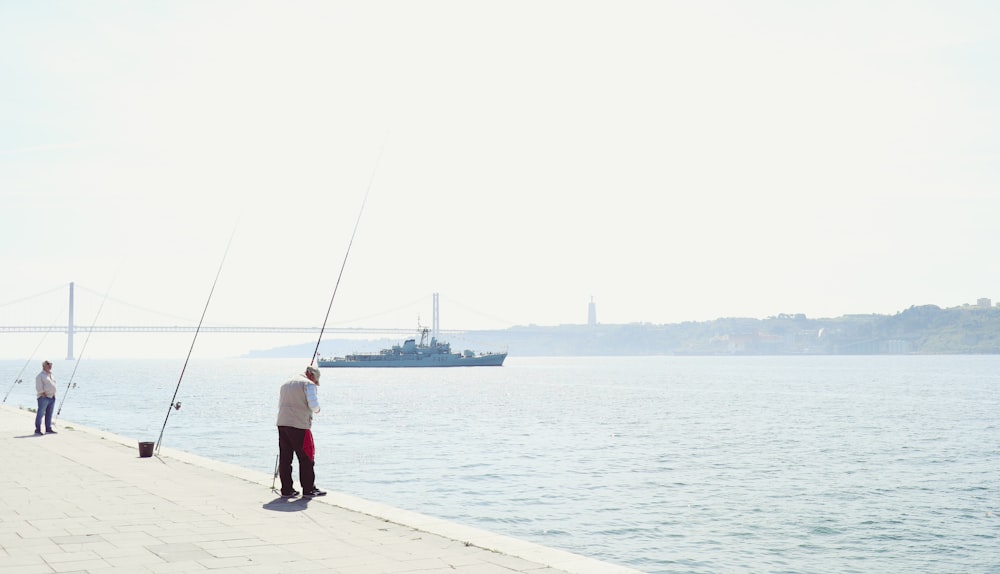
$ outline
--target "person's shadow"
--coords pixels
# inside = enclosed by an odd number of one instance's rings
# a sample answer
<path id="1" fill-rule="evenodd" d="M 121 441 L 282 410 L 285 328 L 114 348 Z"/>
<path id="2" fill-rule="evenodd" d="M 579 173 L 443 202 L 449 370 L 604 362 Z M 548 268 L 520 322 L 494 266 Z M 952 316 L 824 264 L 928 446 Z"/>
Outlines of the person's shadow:
<path id="1" fill-rule="evenodd" d="M 263 509 L 280 512 L 295 512 L 304 510 L 307 508 L 311 498 L 307 497 L 285 498 L 281 496 L 262 505 Z"/>

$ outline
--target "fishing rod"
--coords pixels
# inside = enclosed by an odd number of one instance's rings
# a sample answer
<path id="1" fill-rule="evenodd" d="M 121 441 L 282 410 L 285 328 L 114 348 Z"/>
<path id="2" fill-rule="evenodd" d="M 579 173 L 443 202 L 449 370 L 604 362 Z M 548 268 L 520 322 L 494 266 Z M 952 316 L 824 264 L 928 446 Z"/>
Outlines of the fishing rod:
<path id="1" fill-rule="evenodd" d="M 319 348 L 332 308 L 335 297 L 348 260 L 349 255 L 351 250 L 372 185 L 384 150 L 384 143 L 378 155 L 364 196 L 362 202 L 342 264 L 339 271 L 326 313 L 310 363 L 310 367 L 314 363 L 319 352 Z"/>
<path id="2" fill-rule="evenodd" d="M 228 242 L 211 289 L 206 302 L 184 363 L 170 404 L 168 407 L 166 416 L 157 441 L 155 447 L 156 454 L 159 454 L 164 431 L 172 410 L 180 410 L 181 404 L 176 399 L 185 372 L 209 305 L 231 245 L 236 229 L 234 228 Z"/>
<path id="3" fill-rule="evenodd" d="M 319 352 L 319 348 L 329 318 L 339 285 L 345 269 L 353 242 L 355 238 L 366 203 L 384 150 L 384 143 L 378 155 L 364 196 L 359 211 L 337 278 L 317 341 L 310 362 L 310 367 L 314 364 Z M 279 453 L 275 458 L 275 466 L 272 481 L 271 491 L 275 491 L 275 483 L 279 474 Z"/>
<path id="4" fill-rule="evenodd" d="M 275 461 L 275 466 L 273 475 L 272 479 L 272 483 L 271 490 L 276 492 L 276 482 L 278 475 L 279 465 L 279 461 L 280 453 L 276 454 Z"/>
<path id="5" fill-rule="evenodd" d="M 73 380 L 78 367 L 86 350 L 90 337 L 92 334 L 97 321 L 106 302 L 110 293 L 111 288 L 114 284 L 115 278 L 113 277 L 112 281 L 108 288 L 103 299 L 95 315 L 89 331 L 76 361 L 68 383 L 62 399 L 55 415 L 57 417 L 61 414 L 61 410 L 68 396 L 70 389 L 74 388 Z"/>
<path id="6" fill-rule="evenodd" d="M 22 376 L 27 367 L 34 358 L 38 350 L 51 331 L 49 329 L 43 333 L 43 335 L 15 379 L 15 380 L 5 396 L 2 402 L 5 403 L 10 394 L 16 385 L 22 382 L 21 376 Z M 58 317 L 58 314 L 50 325 L 50 329 L 55 325 L 55 321 Z"/>
<path id="7" fill-rule="evenodd" d="M 27 362 L 15 378 L 15 379 L 10 388 L 7 392 L 2 402 L 5 403 L 11 392 L 17 384 L 21 383 L 22 381 L 21 377 L 27 365 Z M 30 363 L 30 358 L 29 361 Z"/>

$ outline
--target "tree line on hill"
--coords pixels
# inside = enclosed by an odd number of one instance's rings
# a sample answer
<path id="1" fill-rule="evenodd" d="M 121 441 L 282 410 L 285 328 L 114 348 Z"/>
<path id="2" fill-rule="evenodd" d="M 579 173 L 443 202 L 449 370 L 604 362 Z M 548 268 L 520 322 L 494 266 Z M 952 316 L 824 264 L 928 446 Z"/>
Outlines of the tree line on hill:
<path id="1" fill-rule="evenodd" d="M 530 355 L 645 355 L 653 354 L 698 355 L 873 354 L 985 354 L 1000 353 L 1000 308 L 971 306 L 943 309 L 934 305 L 912 306 L 893 315 L 847 315 L 837 318 L 811 319 L 801 314 L 782 314 L 764 319 L 744 318 L 721 318 L 710 321 L 659 325 L 643 323 L 638 324 L 515 328 L 507 331 L 511 336 L 511 353 Z"/>

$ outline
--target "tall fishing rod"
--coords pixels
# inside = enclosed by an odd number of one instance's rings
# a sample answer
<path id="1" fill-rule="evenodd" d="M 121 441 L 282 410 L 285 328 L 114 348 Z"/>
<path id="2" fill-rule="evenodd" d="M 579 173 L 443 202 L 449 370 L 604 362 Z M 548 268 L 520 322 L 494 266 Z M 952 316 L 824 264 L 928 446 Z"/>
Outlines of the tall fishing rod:
<path id="1" fill-rule="evenodd" d="M 311 360 L 310 361 L 310 367 L 314 364 L 319 351 L 319 347 L 331 312 L 333 303 L 348 259 L 353 242 L 357 232 L 367 199 L 371 189 L 384 148 L 384 143 L 378 155 L 356 220 L 354 226 L 351 236 L 330 300 Z M 276 455 L 271 491 L 275 491 L 275 481 L 278 479 L 280 453 Z"/>
<path id="2" fill-rule="evenodd" d="M 4 398 L 2 402 L 5 403 L 10 394 L 16 385 L 22 382 L 21 376 L 22 376 L 27 367 L 34 358 L 38 350 L 51 331 L 46 330 L 28 359 L 18 374 Z M 58 317 L 58 314 L 50 325 L 50 329 L 55 325 L 55 322 Z"/>
<path id="3" fill-rule="evenodd" d="M 55 415 L 57 417 L 61 414 L 61 410 L 68 396 L 69 392 L 73 387 L 73 380 L 78 367 L 86 350 L 88 342 L 103 308 L 107 300 L 117 275 L 112 278 L 112 281 L 107 290 L 95 315 L 89 331 L 79 354 L 75 362 L 74 367 L 59 406 Z"/>
<path id="4" fill-rule="evenodd" d="M 355 238 L 367 200 L 369 194 L 384 150 L 384 142 L 381 148 L 371 175 L 352 233 L 330 300 L 317 342 L 310 363 L 310 367 L 314 363 L 319 351 L 319 347 L 330 315 L 335 297 L 350 254 L 351 247 Z"/>
<path id="5" fill-rule="evenodd" d="M 179 389 L 201 327 L 224 264 L 236 230 L 235 227 L 229 239 L 215 278 L 193 338 L 190 348 L 184 363 L 170 404 L 168 407 L 165 419 L 155 446 L 155 452 L 159 454 L 164 431 L 172 409 L 179 410 L 181 405 L 176 400 Z"/>

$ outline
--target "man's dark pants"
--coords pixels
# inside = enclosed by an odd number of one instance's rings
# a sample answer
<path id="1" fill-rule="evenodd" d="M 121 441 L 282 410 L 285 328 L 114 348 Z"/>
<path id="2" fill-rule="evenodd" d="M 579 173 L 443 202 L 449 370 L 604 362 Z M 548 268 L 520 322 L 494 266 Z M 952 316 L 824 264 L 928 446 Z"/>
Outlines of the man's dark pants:
<path id="1" fill-rule="evenodd" d="M 299 467 L 299 476 L 303 492 L 308 492 L 315 489 L 314 461 L 305 451 L 304 445 L 307 430 L 286 426 L 278 426 L 279 444 L 279 474 L 282 494 L 288 494 L 293 491 L 292 468 L 292 461 L 293 455 L 298 459 Z"/>

